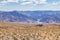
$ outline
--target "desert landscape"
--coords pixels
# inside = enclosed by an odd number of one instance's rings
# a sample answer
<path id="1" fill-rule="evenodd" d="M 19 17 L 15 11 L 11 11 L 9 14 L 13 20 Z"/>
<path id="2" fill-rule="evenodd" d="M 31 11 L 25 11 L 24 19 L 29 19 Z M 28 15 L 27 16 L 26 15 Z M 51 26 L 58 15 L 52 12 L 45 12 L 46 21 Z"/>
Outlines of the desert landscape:
<path id="1" fill-rule="evenodd" d="M 60 40 L 60 0 L 0 0 L 0 40 Z"/>
<path id="2" fill-rule="evenodd" d="M 60 25 L 58 24 L 37 24 L 31 23 L 33 24 L 25 23 L 12 23 L 0 22 L 0 40 L 60 40 Z"/>

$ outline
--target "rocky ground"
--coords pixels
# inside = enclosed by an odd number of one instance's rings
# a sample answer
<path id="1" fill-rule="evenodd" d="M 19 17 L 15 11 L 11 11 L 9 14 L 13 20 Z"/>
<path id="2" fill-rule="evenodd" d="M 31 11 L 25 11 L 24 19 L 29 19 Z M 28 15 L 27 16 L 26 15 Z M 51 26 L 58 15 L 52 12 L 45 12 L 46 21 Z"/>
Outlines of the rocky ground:
<path id="1" fill-rule="evenodd" d="M 0 23 L 0 40 L 60 40 L 60 25 L 56 24 L 42 24 L 44 25 L 38 24 L 28 24 L 14 23 Z"/>

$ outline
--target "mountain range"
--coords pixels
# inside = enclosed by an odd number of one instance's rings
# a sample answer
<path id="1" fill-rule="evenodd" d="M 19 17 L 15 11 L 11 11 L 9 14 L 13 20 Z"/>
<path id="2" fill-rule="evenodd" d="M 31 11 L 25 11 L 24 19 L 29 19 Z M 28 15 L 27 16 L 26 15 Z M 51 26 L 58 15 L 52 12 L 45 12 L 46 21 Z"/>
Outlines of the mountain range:
<path id="1" fill-rule="evenodd" d="M 50 23 L 60 23 L 60 11 L 0 11 L 0 22 L 33 22 L 31 23 L 37 22 Z"/>

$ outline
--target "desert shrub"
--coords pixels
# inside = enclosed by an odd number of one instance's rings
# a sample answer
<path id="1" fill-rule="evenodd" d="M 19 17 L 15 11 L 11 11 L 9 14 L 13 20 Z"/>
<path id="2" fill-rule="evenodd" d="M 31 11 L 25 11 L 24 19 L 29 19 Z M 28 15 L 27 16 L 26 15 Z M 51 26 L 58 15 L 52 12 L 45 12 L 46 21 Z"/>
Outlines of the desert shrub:
<path id="1" fill-rule="evenodd" d="M 36 26 L 42 27 L 44 25 L 42 24 L 37 24 Z"/>

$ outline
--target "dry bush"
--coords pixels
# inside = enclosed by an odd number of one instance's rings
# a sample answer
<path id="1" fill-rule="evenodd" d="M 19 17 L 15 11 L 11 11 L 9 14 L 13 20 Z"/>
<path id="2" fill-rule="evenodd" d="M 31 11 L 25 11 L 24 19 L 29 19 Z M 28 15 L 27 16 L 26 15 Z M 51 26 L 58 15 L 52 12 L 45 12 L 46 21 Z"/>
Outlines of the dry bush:
<path id="1" fill-rule="evenodd" d="M 43 24 L 38 24 L 35 26 L 43 27 Z"/>

